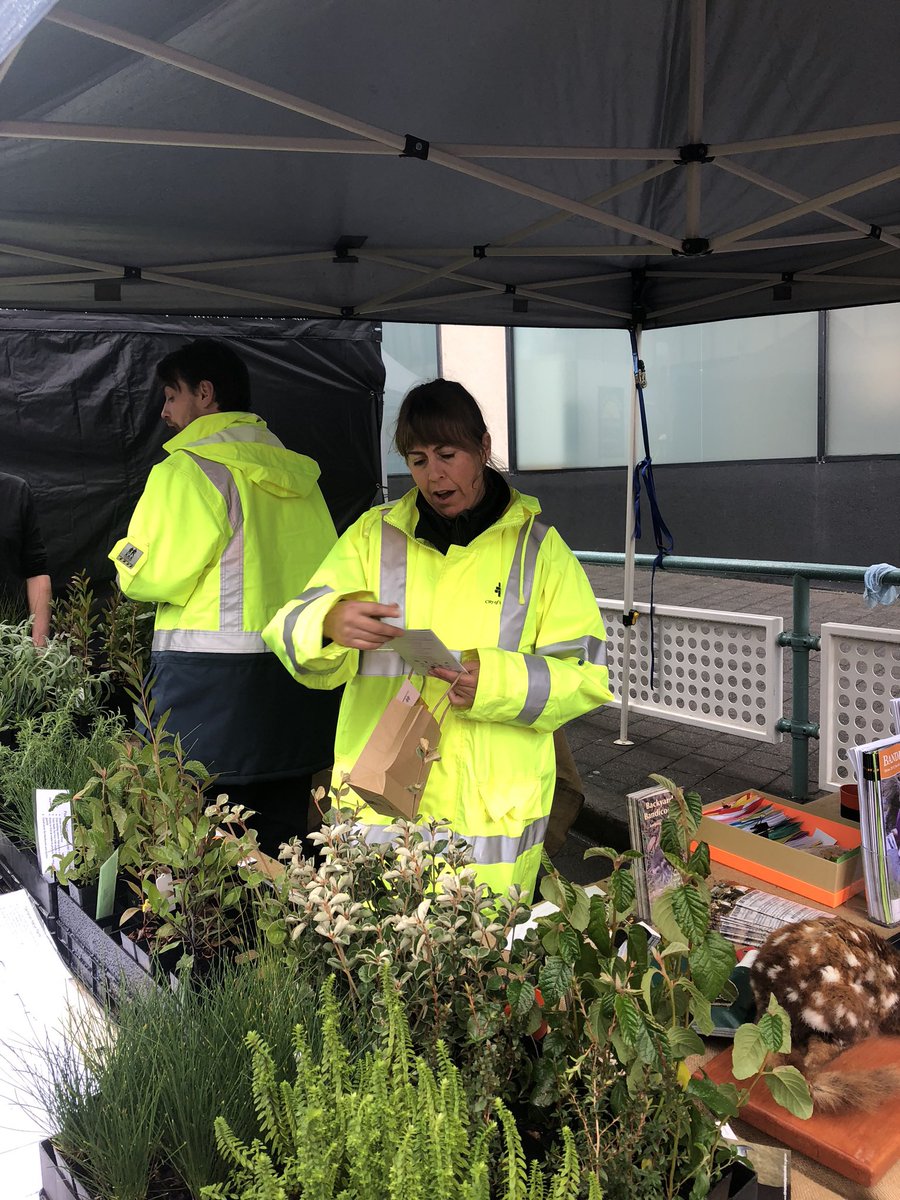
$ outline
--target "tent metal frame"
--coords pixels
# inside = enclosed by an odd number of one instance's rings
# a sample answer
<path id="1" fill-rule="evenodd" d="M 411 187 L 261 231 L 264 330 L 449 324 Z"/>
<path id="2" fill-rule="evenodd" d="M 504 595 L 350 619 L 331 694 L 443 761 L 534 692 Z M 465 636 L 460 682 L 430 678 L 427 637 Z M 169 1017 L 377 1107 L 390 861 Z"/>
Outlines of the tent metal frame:
<path id="1" fill-rule="evenodd" d="M 844 200 L 869 194 L 900 179 L 898 165 L 810 196 L 735 161 L 746 154 L 784 154 L 797 149 L 900 135 L 900 120 L 711 145 L 703 143 L 708 0 L 690 0 L 686 144 L 679 147 L 624 147 L 439 144 L 426 142 L 427 129 L 413 136 L 377 126 L 216 65 L 167 45 L 57 7 L 43 21 L 112 45 L 320 123 L 341 134 L 329 137 L 280 137 L 232 132 L 149 129 L 39 121 L 0 122 L 0 138 L 272 152 L 293 154 L 401 156 L 420 159 L 419 170 L 440 168 L 547 207 L 549 214 L 484 246 L 437 248 L 359 246 L 353 258 L 401 272 L 404 280 L 349 307 L 312 301 L 301 296 L 225 285 L 202 277 L 210 272 L 320 264 L 334 257 L 334 247 L 313 247 L 301 252 L 140 268 L 140 278 L 166 286 L 326 316 L 378 317 L 448 303 L 458 306 L 493 292 L 612 320 L 641 329 L 653 322 L 772 288 L 786 279 L 773 270 L 711 272 L 689 265 L 660 270 L 657 259 L 716 252 L 730 253 L 863 243 L 862 250 L 790 275 L 790 281 L 820 287 L 847 282 L 877 290 L 900 287 L 900 277 L 839 273 L 843 269 L 900 250 L 900 229 L 885 229 L 836 207 Z M 624 180 L 580 200 L 485 165 L 483 160 L 642 163 L 644 167 Z M 637 311 L 586 300 L 578 288 L 618 283 L 633 273 L 620 266 L 632 258 L 640 263 L 641 277 L 664 281 L 722 279 L 725 290 Z M 719 171 L 789 203 L 778 211 L 704 239 L 703 183 Z M 610 201 L 679 168 L 685 171 L 683 236 L 624 219 L 606 207 Z M 0 288 L 122 279 L 122 265 L 5 244 L 0 253 L 72 270 L 0 276 Z M 584 260 L 586 273 L 508 284 L 478 276 L 479 259 Z M 529 246 L 522 244 L 575 216 L 623 238 L 599 245 Z M 632 608 L 634 572 L 632 474 L 629 470 L 626 522 L 625 612 Z M 815 213 L 824 223 L 816 230 L 763 237 Z M 637 387 L 632 392 L 629 463 L 637 462 Z M 628 689 L 624 671 L 621 740 L 627 739 Z M 617 259 L 608 272 L 591 270 L 588 263 Z M 625 627 L 625 664 L 631 653 L 631 627 Z M 0 83 L 16 53 L 0 64 Z"/>
<path id="2" fill-rule="evenodd" d="M 874 226 L 835 207 L 843 199 L 863 195 L 900 178 L 898 166 L 810 197 L 734 161 L 741 155 L 900 135 L 900 120 L 706 146 L 702 146 L 707 0 L 691 0 L 687 127 L 687 147 L 623 147 L 430 144 L 426 162 L 549 206 L 553 214 L 481 247 L 435 249 L 364 247 L 355 256 L 412 274 L 415 278 L 345 309 L 290 295 L 198 280 L 199 272 L 323 262 L 333 256 L 332 248 L 194 264 L 142 269 L 140 278 L 168 286 L 330 316 L 397 314 L 421 304 L 459 303 L 492 292 L 510 292 L 510 286 L 470 274 L 476 258 L 650 259 L 680 254 L 685 240 L 702 238 L 703 170 L 712 167 L 792 202 L 788 208 L 709 239 L 709 250 L 734 252 L 796 247 L 871 238 Z M 407 150 L 408 136 L 384 129 L 225 69 L 169 46 L 56 6 L 42 20 L 110 44 L 323 123 L 350 136 L 312 138 L 24 121 L 0 122 L 0 138 L 339 155 L 398 155 Z M 648 162 L 654 164 L 600 193 L 581 199 L 571 198 L 479 164 L 481 159 Z M 684 238 L 622 219 L 601 205 L 678 167 L 685 171 Z M 631 313 L 557 293 L 561 290 L 621 281 L 621 270 L 514 285 L 516 296 L 631 323 Z M 60 255 L 49 256 L 38 248 L 1 246 L 2 253 L 78 268 L 74 274 L 0 275 L 0 288 L 121 278 L 122 266 Z M 521 243 L 576 215 L 633 240 L 604 246 L 521 247 Z M 749 273 L 746 286 L 647 311 L 644 321 L 665 318 L 769 287 L 780 281 L 776 273 Z M 793 275 L 801 283 L 851 282 L 874 288 L 896 285 L 896 277 L 841 276 L 829 274 L 844 263 L 834 262 Z M 767 239 L 757 237 L 813 212 L 843 228 Z M 472 289 L 427 296 L 423 291 L 441 280 Z M 878 230 L 880 248 L 900 249 L 900 236 L 893 230 Z M 707 278 L 702 272 L 647 272 L 652 279 Z M 15 47 L 0 66 L 0 82 L 17 52 Z M 419 260 L 450 258 L 442 267 Z M 686 160 L 684 150 L 698 151 Z"/>

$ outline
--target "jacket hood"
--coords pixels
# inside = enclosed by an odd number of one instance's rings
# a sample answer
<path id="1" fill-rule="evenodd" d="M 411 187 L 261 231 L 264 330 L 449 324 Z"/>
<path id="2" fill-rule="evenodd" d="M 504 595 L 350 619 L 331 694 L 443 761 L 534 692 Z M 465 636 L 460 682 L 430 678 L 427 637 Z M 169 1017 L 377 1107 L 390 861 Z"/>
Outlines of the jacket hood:
<path id="1" fill-rule="evenodd" d="M 312 458 L 287 449 L 258 416 L 245 412 L 213 413 L 197 419 L 164 444 L 164 450 L 170 454 L 183 450 L 203 459 L 220 463 L 266 491 L 283 497 L 306 497 L 312 490 L 320 476 L 319 466 Z"/>

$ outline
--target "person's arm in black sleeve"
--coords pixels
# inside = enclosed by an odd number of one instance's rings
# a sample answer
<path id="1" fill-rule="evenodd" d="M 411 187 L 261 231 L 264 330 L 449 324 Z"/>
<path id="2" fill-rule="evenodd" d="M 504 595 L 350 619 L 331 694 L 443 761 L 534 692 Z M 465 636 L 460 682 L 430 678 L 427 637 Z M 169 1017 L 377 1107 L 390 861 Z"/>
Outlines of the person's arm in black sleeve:
<path id="1" fill-rule="evenodd" d="M 22 516 L 22 533 L 20 569 L 25 582 L 29 613 L 33 619 L 32 630 L 32 640 L 37 647 L 45 644 L 50 632 L 51 586 L 46 551 L 39 527 L 33 498 L 29 489 L 25 495 Z"/>

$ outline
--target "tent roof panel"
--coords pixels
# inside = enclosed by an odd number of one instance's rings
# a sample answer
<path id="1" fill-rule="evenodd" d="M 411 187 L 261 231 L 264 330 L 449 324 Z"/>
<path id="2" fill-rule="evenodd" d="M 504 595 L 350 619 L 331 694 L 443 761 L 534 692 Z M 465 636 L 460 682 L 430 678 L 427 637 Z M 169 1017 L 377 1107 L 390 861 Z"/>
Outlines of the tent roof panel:
<path id="1" fill-rule="evenodd" d="M 53 10 L 26 40 L 0 81 L 0 304 L 100 307 L 90 280 L 56 277 L 140 266 L 144 278 L 123 283 L 121 302 L 138 311 L 342 312 L 389 319 L 526 324 L 625 324 L 632 318 L 633 270 L 648 269 L 643 298 L 647 325 L 900 298 L 900 238 L 887 231 L 900 225 L 900 77 L 895 68 L 900 39 L 892 0 L 870 0 L 863 21 L 856 0 L 804 0 L 762 8 L 739 1 L 561 0 L 549 10 L 543 0 L 380 0 L 266 0 L 207 3 L 74 0 Z M 886 136 L 831 135 L 821 144 L 742 148 L 746 140 L 787 138 L 895 121 Z M 776 277 L 813 271 L 842 278 L 796 280 L 789 299 L 774 300 L 772 282 L 728 277 L 750 271 Z M 358 262 L 332 262 L 335 243 L 343 236 L 367 238 Z M 682 145 L 708 143 L 714 161 L 673 166 Z M 398 155 L 408 132 L 431 143 L 428 162 Z M 827 267 L 874 248 L 884 252 L 847 272 Z M 116 144 L 116 127 L 139 144 Z M 226 259 L 246 265 L 201 269 Z"/>

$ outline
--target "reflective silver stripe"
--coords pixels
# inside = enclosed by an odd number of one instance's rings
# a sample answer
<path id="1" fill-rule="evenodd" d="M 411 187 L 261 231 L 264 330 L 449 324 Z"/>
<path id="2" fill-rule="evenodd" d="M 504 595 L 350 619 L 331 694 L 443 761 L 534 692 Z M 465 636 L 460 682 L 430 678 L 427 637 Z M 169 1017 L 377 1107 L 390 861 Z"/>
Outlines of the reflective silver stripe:
<path id="1" fill-rule="evenodd" d="M 309 673 L 307 669 L 301 665 L 297 659 L 293 643 L 293 632 L 298 619 L 306 607 L 315 600 L 334 591 L 331 587 L 323 585 L 317 588 L 310 589 L 300 594 L 296 599 L 296 604 L 286 616 L 283 625 L 283 640 L 285 651 L 296 673 Z"/>
<path id="2" fill-rule="evenodd" d="M 283 448 L 283 443 L 270 431 L 259 426 L 250 426 L 242 425 L 213 434 L 191 443 L 192 446 L 201 446 L 209 444 L 238 442 L 247 443 L 256 443 Z"/>
<path id="3" fill-rule="evenodd" d="M 526 616 L 533 588 L 536 562 L 540 545 L 548 531 L 548 527 L 533 521 L 529 532 L 528 524 L 524 525 L 520 531 L 505 589 L 501 611 L 498 648 L 510 651 L 518 651 L 523 633 Z M 520 603 L 520 578 L 522 589 L 522 603 Z"/>
<path id="4" fill-rule="evenodd" d="M 151 647 L 154 651 L 205 652 L 220 654 L 246 654 L 267 653 L 268 649 L 264 642 L 260 633 L 255 631 L 225 631 L 174 629 L 155 631 Z"/>
<path id="5" fill-rule="evenodd" d="M 408 540 L 407 535 L 397 528 L 387 522 L 387 512 L 382 515 L 382 524 L 379 596 L 379 604 L 397 604 L 400 609 L 399 617 L 390 619 L 388 623 L 396 625 L 401 628 L 405 627 L 406 613 L 407 558 Z"/>
<path id="6" fill-rule="evenodd" d="M 232 535 L 220 558 L 220 602 L 219 629 L 224 632 L 243 632 L 243 561 L 244 557 L 243 512 L 239 491 L 230 470 L 222 464 L 208 460 L 187 451 L 189 456 L 220 493 L 225 501 L 228 519 L 232 530 Z"/>
<path id="7" fill-rule="evenodd" d="M 586 634 L 583 638 L 537 647 L 535 653 L 545 657 L 577 657 L 596 666 L 608 666 L 607 645 L 606 641 Z"/>
<path id="8" fill-rule="evenodd" d="M 528 677 L 526 698 L 522 710 L 514 719 L 516 723 L 530 725 L 543 713 L 551 692 L 551 674 L 549 665 L 545 659 L 537 656 L 527 654 L 523 655 Z"/>
<path id="9" fill-rule="evenodd" d="M 513 863 L 525 852 L 543 843 L 549 823 L 549 815 L 541 816 L 530 822 L 518 836 L 502 835 L 468 836 L 463 830 L 455 830 L 458 836 L 465 839 L 475 862 L 481 865 Z M 370 845 L 387 845 L 398 837 L 396 829 L 389 825 L 370 825 L 361 823 L 358 828 Z M 426 826 L 415 826 L 419 831 L 426 835 Z"/>
<path id="10" fill-rule="evenodd" d="M 389 651 L 360 651 L 358 670 L 359 676 L 399 677 L 406 676 L 410 669 L 400 655 Z"/>
<path id="11" fill-rule="evenodd" d="M 466 838 L 471 852 L 476 862 L 482 865 L 513 863 L 523 854 L 534 847 L 543 843 L 549 823 L 549 815 L 539 817 L 527 825 L 520 836 L 495 835 Z"/>

